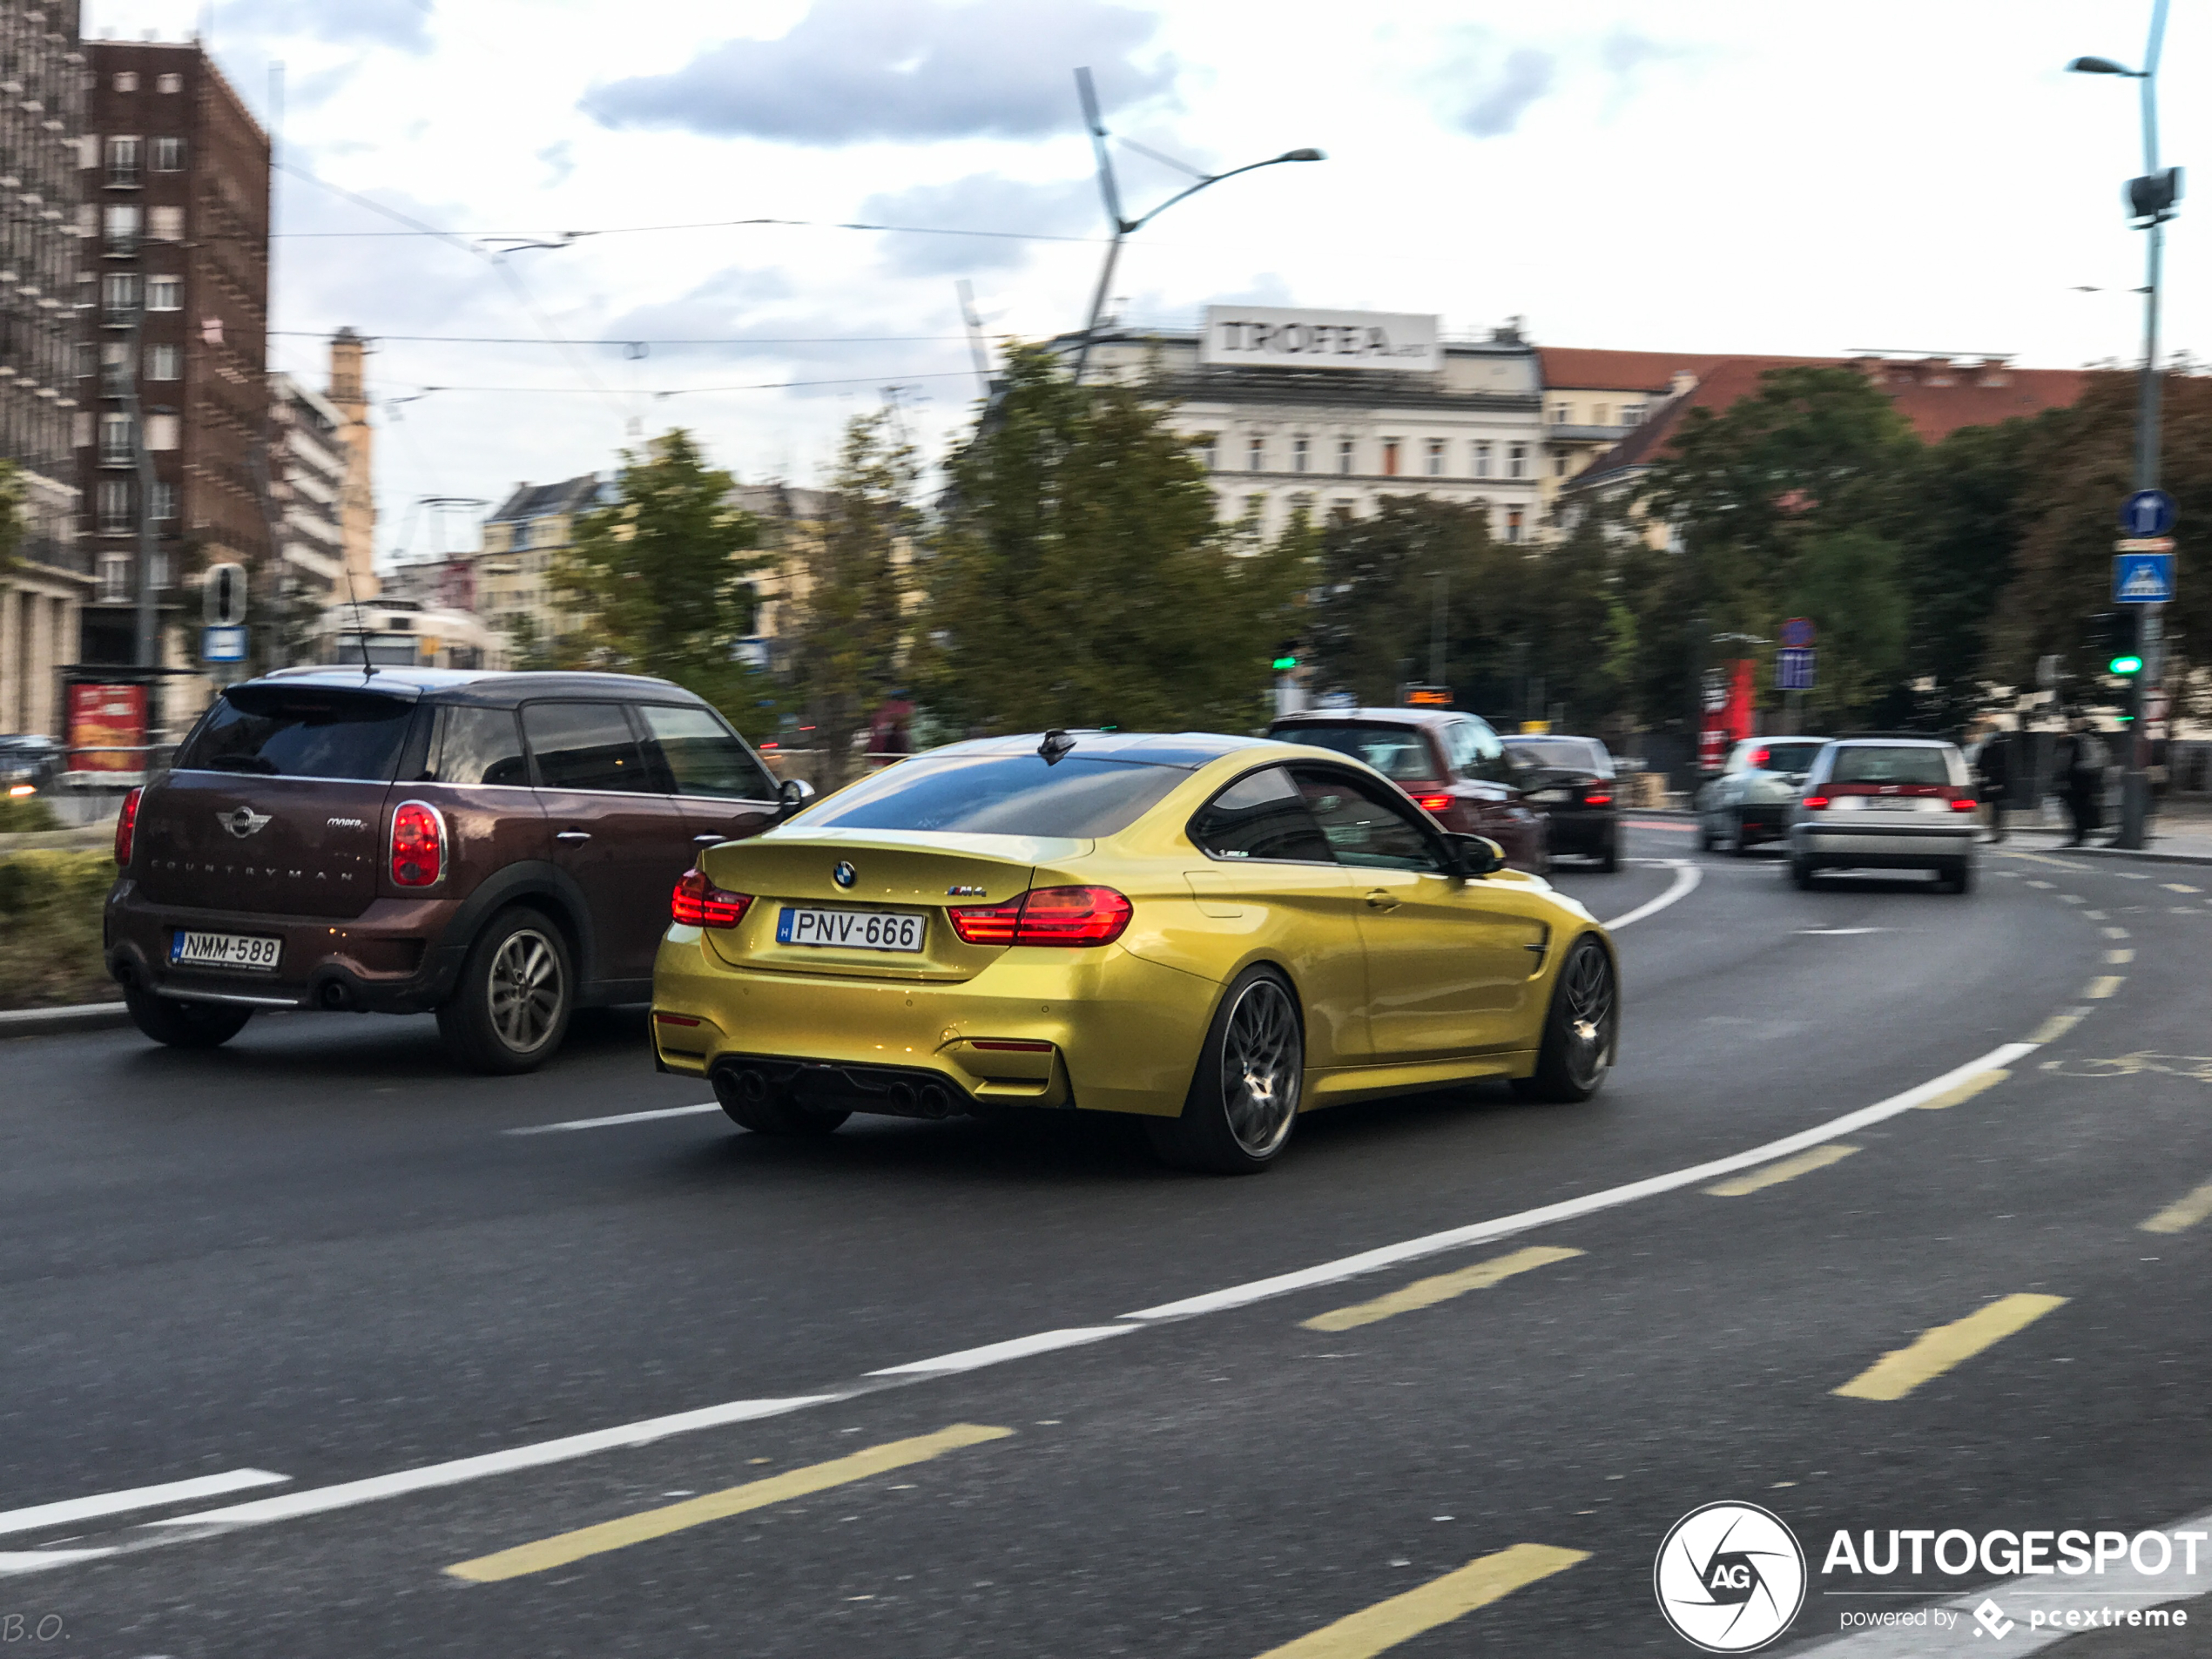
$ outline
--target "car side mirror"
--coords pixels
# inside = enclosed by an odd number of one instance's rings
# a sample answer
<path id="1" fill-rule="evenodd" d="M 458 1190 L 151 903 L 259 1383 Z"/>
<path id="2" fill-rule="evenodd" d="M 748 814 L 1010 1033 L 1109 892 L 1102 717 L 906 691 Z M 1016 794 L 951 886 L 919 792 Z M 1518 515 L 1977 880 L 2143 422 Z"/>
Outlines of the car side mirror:
<path id="1" fill-rule="evenodd" d="M 1451 833 L 1448 837 L 1456 861 L 1455 873 L 1470 878 L 1483 877 L 1504 867 L 1507 859 L 1504 851 L 1499 844 L 1487 838 L 1474 834 Z"/>
<path id="2" fill-rule="evenodd" d="M 793 778 L 783 780 L 778 791 L 782 817 L 788 817 L 799 811 L 818 793 L 812 785 L 804 779 Z"/>

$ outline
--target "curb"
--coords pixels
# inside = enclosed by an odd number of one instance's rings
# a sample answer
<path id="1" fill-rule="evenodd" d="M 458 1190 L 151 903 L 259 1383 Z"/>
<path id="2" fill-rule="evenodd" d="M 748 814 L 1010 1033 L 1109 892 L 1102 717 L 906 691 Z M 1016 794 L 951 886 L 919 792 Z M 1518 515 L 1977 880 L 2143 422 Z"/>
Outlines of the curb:
<path id="1" fill-rule="evenodd" d="M 2060 856 L 2075 856 L 2157 864 L 2175 864 L 2194 866 L 2212 866 L 2212 853 L 2165 852 L 2154 849 L 2123 849 L 2098 846 L 2054 846 L 2037 850 Z"/>
<path id="2" fill-rule="evenodd" d="M 119 1002 L 0 1012 L 0 1039 L 111 1028 L 128 1025 L 132 1022 L 125 1004 Z"/>

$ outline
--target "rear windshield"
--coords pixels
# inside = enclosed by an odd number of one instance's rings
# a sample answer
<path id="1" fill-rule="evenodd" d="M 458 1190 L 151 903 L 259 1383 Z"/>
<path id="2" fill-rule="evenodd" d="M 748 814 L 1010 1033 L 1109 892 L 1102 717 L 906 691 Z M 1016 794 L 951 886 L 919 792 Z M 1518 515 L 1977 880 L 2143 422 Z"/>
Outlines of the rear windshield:
<path id="1" fill-rule="evenodd" d="M 1069 756 L 1049 766 L 1036 754 L 921 758 L 891 766 L 804 813 L 806 827 L 953 832 L 1083 840 L 1113 835 L 1126 828 L 1190 775 L 1183 769 Z"/>
<path id="2" fill-rule="evenodd" d="M 1871 745 L 1847 745 L 1838 750 L 1830 782 L 1835 784 L 1889 784 L 1944 786 L 1951 782 L 1945 751 L 1932 747 L 1885 747 Z"/>
<path id="3" fill-rule="evenodd" d="M 1437 778 L 1437 765 L 1426 736 L 1416 727 L 1352 724 L 1333 725 L 1298 723 L 1272 731 L 1270 735 L 1278 740 L 1320 747 L 1361 760 L 1395 781 L 1420 781 Z"/>
<path id="4" fill-rule="evenodd" d="M 1757 768 L 1786 773 L 1806 772 L 1824 744 L 1820 742 L 1799 743 L 1777 742 L 1763 745 L 1750 752 L 1750 764 Z"/>
<path id="5" fill-rule="evenodd" d="M 1601 745 L 1588 738 L 1507 738 L 1507 752 L 1524 766 L 1554 770 L 1588 772 L 1599 776 L 1613 775 L 1609 755 Z"/>
<path id="6" fill-rule="evenodd" d="M 380 695 L 307 688 L 241 687 L 222 695 L 173 764 L 179 769 L 333 779 L 389 781 L 415 709 L 412 703 Z"/>

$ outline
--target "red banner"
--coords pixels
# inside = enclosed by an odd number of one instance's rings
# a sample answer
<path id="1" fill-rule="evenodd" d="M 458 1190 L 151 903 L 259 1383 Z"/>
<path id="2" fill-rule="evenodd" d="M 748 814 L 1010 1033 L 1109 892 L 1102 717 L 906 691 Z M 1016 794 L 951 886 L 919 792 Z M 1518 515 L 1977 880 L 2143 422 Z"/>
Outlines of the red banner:
<path id="1" fill-rule="evenodd" d="M 147 698 L 146 689 L 140 685 L 78 684 L 69 686 L 67 765 L 70 769 L 85 771 L 139 772 L 145 770 Z"/>
<path id="2" fill-rule="evenodd" d="M 1734 743 L 1752 735 L 1756 663 L 1750 659 L 1740 659 L 1707 671 L 1703 698 L 1703 721 L 1700 735 L 1699 762 L 1702 771 L 1719 771 Z"/>

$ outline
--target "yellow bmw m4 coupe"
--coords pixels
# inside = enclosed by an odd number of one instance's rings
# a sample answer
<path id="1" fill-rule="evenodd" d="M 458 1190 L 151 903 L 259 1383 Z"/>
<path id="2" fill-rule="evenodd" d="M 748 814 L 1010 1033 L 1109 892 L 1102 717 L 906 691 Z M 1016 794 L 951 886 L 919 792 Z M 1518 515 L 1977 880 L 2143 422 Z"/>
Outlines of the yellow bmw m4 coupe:
<path id="1" fill-rule="evenodd" d="M 1533 1100 L 1582 1101 L 1599 1089 L 1615 1057 L 1621 1001 L 1613 941 L 1586 909 L 1539 878 L 1507 869 L 1494 842 L 1444 833 L 1388 779 L 1355 760 L 1304 745 L 1206 734 L 1055 732 L 960 743 L 908 759 L 813 804 L 758 838 L 710 846 L 677 886 L 654 979 L 652 1036 L 663 1069 L 706 1076 L 735 1122 L 761 1134 L 827 1134 L 855 1110 L 922 1117 L 1067 1109 L 1136 1115 L 1170 1163 L 1222 1173 L 1257 1172 L 1278 1157 L 1302 1110 L 1494 1076 Z"/>

